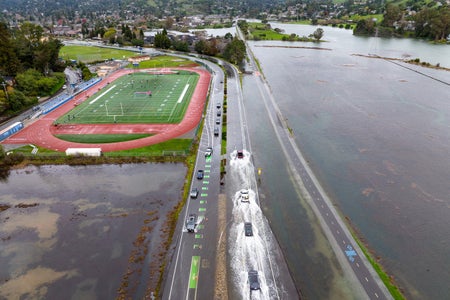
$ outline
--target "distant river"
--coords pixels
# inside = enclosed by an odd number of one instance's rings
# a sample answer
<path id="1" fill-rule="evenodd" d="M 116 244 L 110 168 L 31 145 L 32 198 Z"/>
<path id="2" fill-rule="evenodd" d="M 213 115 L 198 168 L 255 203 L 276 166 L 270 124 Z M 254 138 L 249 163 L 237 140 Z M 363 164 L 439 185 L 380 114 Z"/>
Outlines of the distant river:
<path id="1" fill-rule="evenodd" d="M 450 67 L 450 45 L 432 45 L 422 41 L 399 39 L 360 38 L 343 29 L 324 27 L 324 43 L 285 43 L 273 41 L 250 42 L 251 48 L 258 59 L 276 100 L 294 133 L 297 143 L 329 195 L 343 214 L 349 218 L 382 264 L 405 292 L 408 299 L 449 299 L 450 295 L 450 192 L 450 72 L 421 68 L 389 61 L 352 55 L 369 53 L 400 58 L 407 56 Z M 307 36 L 318 27 L 311 26 L 271 24 L 288 32 Z M 312 46 L 327 48 L 329 50 L 315 50 L 304 48 Z M 286 218 L 271 220 L 286 225 Z M 289 213 L 295 218 L 295 207 Z M 269 143 L 265 149 L 273 147 Z"/>

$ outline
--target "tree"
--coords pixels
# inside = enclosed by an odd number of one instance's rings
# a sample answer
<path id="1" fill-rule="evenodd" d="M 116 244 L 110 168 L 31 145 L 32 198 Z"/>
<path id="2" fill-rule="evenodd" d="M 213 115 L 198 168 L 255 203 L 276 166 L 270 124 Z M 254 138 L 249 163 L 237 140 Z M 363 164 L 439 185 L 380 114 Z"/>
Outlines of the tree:
<path id="1" fill-rule="evenodd" d="M 23 23 L 21 27 L 14 32 L 15 37 L 14 41 L 14 45 L 16 52 L 17 57 L 21 62 L 24 69 L 34 68 L 34 60 L 35 50 L 41 45 L 41 41 L 43 33 L 43 28 L 37 25 L 30 23 Z"/>
<path id="2" fill-rule="evenodd" d="M 9 102 L 7 97 L 6 96 L 5 92 L 2 90 L 0 90 L 0 114 L 4 112 L 4 111 L 8 109 Z"/>
<path id="3" fill-rule="evenodd" d="M 218 54 L 219 52 L 217 39 L 215 38 L 211 38 L 208 42 L 207 40 L 205 52 L 204 54 L 211 56 L 214 56 Z"/>
<path id="4" fill-rule="evenodd" d="M 35 69 L 40 71 L 44 75 L 48 76 L 51 70 L 54 71 L 58 65 L 58 61 L 59 51 L 63 45 L 59 40 L 55 39 L 51 39 L 42 43 L 35 49 L 34 54 L 34 60 L 33 65 Z"/>
<path id="5" fill-rule="evenodd" d="M 239 65 L 245 57 L 246 51 L 246 47 L 244 42 L 235 37 L 230 43 L 228 43 L 224 50 L 223 57 L 229 61 L 234 64 Z"/>
<path id="6" fill-rule="evenodd" d="M 450 7 L 446 6 L 442 6 L 442 7 L 430 9 L 426 8 L 417 13 L 414 19 L 416 23 L 415 29 L 415 33 L 417 37 L 421 37 L 433 39 L 438 40 L 442 39 L 443 41 L 450 33 Z"/>
<path id="7" fill-rule="evenodd" d="M 354 35 L 373 35 L 375 32 L 375 22 L 371 19 L 361 19 L 357 24 L 353 32 Z"/>
<path id="8" fill-rule="evenodd" d="M 26 106 L 27 100 L 27 99 L 24 94 L 19 91 L 15 90 L 15 91 L 9 94 L 9 109 L 14 112 L 20 111 L 21 110 Z"/>
<path id="9" fill-rule="evenodd" d="M 109 28 L 103 35 L 103 39 L 108 41 L 113 43 L 115 42 L 116 30 L 113 28 Z"/>
<path id="10" fill-rule="evenodd" d="M 144 40 L 140 39 L 137 39 L 135 38 L 131 40 L 132 45 L 135 46 L 140 46 L 140 47 L 144 46 Z"/>
<path id="11" fill-rule="evenodd" d="M 244 35 L 248 35 L 249 31 L 248 30 L 249 26 L 247 22 L 248 21 L 243 20 L 239 20 L 237 24 L 240 29 L 244 34 Z"/>
<path id="12" fill-rule="evenodd" d="M 171 29 L 174 23 L 174 19 L 171 17 L 167 17 L 165 21 L 165 28 L 170 29 Z"/>
<path id="13" fill-rule="evenodd" d="M 312 36 L 313 34 L 313 36 L 316 40 L 317 41 L 321 41 L 319 40 L 323 37 L 324 31 L 322 28 L 318 28 L 313 32 Z"/>
<path id="14" fill-rule="evenodd" d="M 188 44 L 187 42 L 179 40 L 175 40 L 173 43 L 173 48 L 178 51 L 187 52 L 189 51 Z"/>
<path id="15" fill-rule="evenodd" d="M 28 70 L 24 72 L 17 75 L 16 78 L 16 88 L 21 91 L 28 95 L 37 96 L 38 84 L 39 79 L 42 77 L 42 74 L 38 71 L 34 69 L 28 69 Z"/>
<path id="16" fill-rule="evenodd" d="M 154 46 L 157 48 L 168 49 L 171 47 L 172 43 L 170 39 L 167 35 L 167 33 L 166 29 L 163 29 L 163 31 L 156 34 L 154 40 Z"/>
<path id="17" fill-rule="evenodd" d="M 196 52 L 200 54 L 204 54 L 206 49 L 206 42 L 202 39 L 200 40 L 195 44 L 194 49 Z"/>
<path id="18" fill-rule="evenodd" d="M 17 57 L 15 49 L 13 43 L 12 43 L 10 34 L 5 23 L 0 23 L 0 75 L 8 75 L 15 76 L 20 69 L 21 64 Z"/>
<path id="19" fill-rule="evenodd" d="M 390 3 L 387 3 L 386 6 L 381 25 L 387 27 L 392 27 L 394 23 L 402 19 L 402 12 L 398 6 L 394 4 Z"/>
<path id="20" fill-rule="evenodd" d="M 4 159 L 6 155 L 6 154 L 2 145 L 0 145 L 0 160 L 2 163 Z"/>

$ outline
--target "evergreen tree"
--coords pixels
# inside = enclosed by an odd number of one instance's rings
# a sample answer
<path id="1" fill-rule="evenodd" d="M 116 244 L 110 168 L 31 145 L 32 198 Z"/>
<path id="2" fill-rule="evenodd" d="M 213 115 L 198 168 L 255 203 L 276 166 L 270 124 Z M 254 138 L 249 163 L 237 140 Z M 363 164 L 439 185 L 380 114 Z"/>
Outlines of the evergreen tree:
<path id="1" fill-rule="evenodd" d="M 20 62 L 17 57 L 13 43 L 11 41 L 11 37 L 6 25 L 6 24 L 0 22 L 0 75 L 8 75 L 12 76 L 16 75 L 19 70 L 21 66 Z"/>
<path id="2" fill-rule="evenodd" d="M 167 35 L 167 31 L 164 28 L 162 32 L 158 32 L 155 36 L 154 43 L 155 48 L 168 49 L 171 47 L 172 43 L 170 39 Z"/>

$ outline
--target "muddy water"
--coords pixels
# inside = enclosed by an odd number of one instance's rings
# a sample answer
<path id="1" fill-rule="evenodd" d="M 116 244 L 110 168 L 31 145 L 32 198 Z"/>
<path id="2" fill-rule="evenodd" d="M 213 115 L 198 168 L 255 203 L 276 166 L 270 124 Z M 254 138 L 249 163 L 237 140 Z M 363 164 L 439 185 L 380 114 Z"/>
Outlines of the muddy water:
<path id="1" fill-rule="evenodd" d="M 449 299 L 450 291 L 448 283 L 450 276 L 449 228 L 450 212 L 449 184 L 450 172 L 450 115 L 449 94 L 450 72 L 415 67 L 384 60 L 353 56 L 349 46 L 332 42 L 321 45 L 333 50 L 325 51 L 297 48 L 277 47 L 285 44 L 270 41 L 250 43 L 286 122 L 291 128 L 297 144 L 336 206 L 360 233 L 379 261 L 404 292 L 408 299 Z M 307 233 L 301 231 L 309 226 L 301 223 L 304 219 L 296 197 L 280 187 L 288 181 L 279 167 L 270 164 L 279 156 L 279 152 L 264 130 L 268 129 L 256 117 L 263 106 L 248 96 L 245 103 L 254 118 L 249 118 L 253 144 L 256 155 L 262 157 L 259 167 L 263 167 L 265 176 L 271 176 L 268 186 L 268 217 L 285 252 L 294 277 L 300 283 L 303 293 L 313 299 L 331 299 L 326 295 L 316 295 L 329 287 L 323 287 L 324 278 L 330 278 L 327 273 L 329 269 L 319 264 L 325 261 L 321 258 L 311 262 L 304 262 L 304 256 L 298 254 L 304 247 L 309 251 L 314 242 Z M 277 214 L 274 207 L 282 205 L 286 207 Z M 290 46 L 305 46 L 304 43 L 289 43 Z M 275 196 L 282 200 L 273 205 Z M 325 276 L 310 276 L 321 273 Z M 430 47 L 430 54 L 436 49 Z"/>
<path id="2" fill-rule="evenodd" d="M 31 167 L 11 172 L 6 181 L 0 182 L 0 204 L 7 209 L 0 212 L 0 299 L 114 299 L 119 295 L 118 290 L 122 286 L 121 295 L 140 298 L 147 289 L 152 289 L 152 280 L 138 274 L 148 274 L 149 267 L 155 267 L 154 258 L 161 250 L 160 246 L 166 215 L 180 199 L 186 170 L 182 164 L 141 164 L 137 165 L 114 165 L 79 167 L 59 166 Z M 134 275 L 125 276 L 127 272 Z"/>

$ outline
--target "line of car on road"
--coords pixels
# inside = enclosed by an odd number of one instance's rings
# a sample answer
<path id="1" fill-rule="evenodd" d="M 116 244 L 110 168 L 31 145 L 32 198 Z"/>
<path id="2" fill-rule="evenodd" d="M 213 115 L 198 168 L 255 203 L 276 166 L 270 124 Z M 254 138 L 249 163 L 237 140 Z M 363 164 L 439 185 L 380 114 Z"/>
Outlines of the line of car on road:
<path id="1" fill-rule="evenodd" d="M 192 213 L 188 215 L 185 225 L 188 232 L 195 232 L 195 229 L 197 225 L 198 218 L 196 214 Z M 188 196 L 192 199 L 197 199 L 200 193 L 198 188 L 193 186 Z M 218 109 L 216 114 L 217 118 L 215 123 L 218 125 L 221 123 L 221 104 L 217 102 L 216 107 Z M 203 180 L 205 175 L 205 171 L 202 169 L 198 169 L 196 173 L 196 178 L 199 180 Z M 213 148 L 211 147 L 207 147 L 205 151 L 205 157 L 206 159 L 211 157 L 213 153 Z M 219 136 L 220 131 L 218 127 L 214 127 L 214 136 Z"/>
<path id="2" fill-rule="evenodd" d="M 261 288 L 260 287 L 258 271 L 251 268 L 248 272 L 248 280 L 250 291 L 250 292 L 260 290 Z M 244 188 L 239 191 L 239 201 L 243 203 L 249 204 L 250 202 L 250 191 L 248 188 Z M 253 235 L 253 226 L 252 222 L 246 221 L 244 223 L 244 233 L 246 237 L 252 237 Z M 244 151 L 242 150 L 238 150 L 236 154 L 236 158 L 239 159 L 243 159 L 244 157 Z"/>

